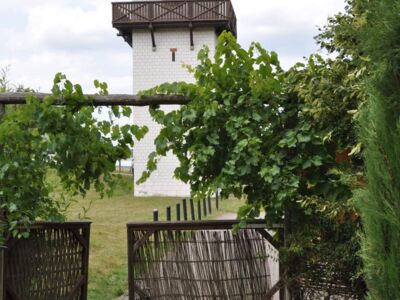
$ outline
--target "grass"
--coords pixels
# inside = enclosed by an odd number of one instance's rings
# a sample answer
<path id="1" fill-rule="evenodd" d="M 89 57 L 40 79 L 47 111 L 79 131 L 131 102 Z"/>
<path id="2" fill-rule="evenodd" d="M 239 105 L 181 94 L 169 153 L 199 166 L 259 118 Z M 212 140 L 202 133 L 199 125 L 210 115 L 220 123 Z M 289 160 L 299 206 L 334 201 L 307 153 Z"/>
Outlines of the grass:
<path id="1" fill-rule="evenodd" d="M 89 283 L 89 300 L 107 300 L 114 299 L 127 291 L 127 250 L 126 223 L 133 221 L 151 221 L 152 217 L 153 209 L 157 208 L 159 211 L 159 220 L 165 220 L 165 207 L 169 205 L 174 208 L 176 203 L 182 198 L 154 197 L 141 198 L 139 197 L 133 197 L 133 182 L 131 176 L 123 176 L 117 189 L 112 197 L 102 199 L 97 195 L 95 191 L 89 191 L 85 199 L 78 199 L 68 210 L 67 215 L 69 220 L 76 220 L 83 211 L 82 207 L 90 207 L 85 216 L 92 221 L 90 246 Z M 227 213 L 235 213 L 244 202 L 236 200 L 226 200 L 220 202 L 220 208 L 217 212 L 214 208 L 213 214 L 207 218 L 214 218 Z M 172 218 L 174 218 L 174 209 L 172 209 Z"/>

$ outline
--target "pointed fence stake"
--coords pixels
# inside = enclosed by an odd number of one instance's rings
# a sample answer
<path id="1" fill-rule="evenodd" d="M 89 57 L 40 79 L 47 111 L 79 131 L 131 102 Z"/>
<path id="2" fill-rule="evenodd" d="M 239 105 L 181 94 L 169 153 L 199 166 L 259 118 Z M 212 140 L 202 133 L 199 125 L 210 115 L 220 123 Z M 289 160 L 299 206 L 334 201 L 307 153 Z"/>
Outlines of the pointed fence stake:
<path id="1" fill-rule="evenodd" d="M 176 205 L 176 220 L 179 221 L 181 220 L 181 212 L 180 205 L 178 202 Z"/>
<path id="2" fill-rule="evenodd" d="M 193 199 L 191 197 L 190 202 L 190 206 L 191 216 L 191 220 L 194 221 L 195 219 L 195 211 Z"/>
<path id="3" fill-rule="evenodd" d="M 166 208 L 166 217 L 167 221 L 171 221 L 171 208 L 172 207 L 168 206 Z"/>
<path id="4" fill-rule="evenodd" d="M 198 220 L 201 221 L 202 220 L 201 211 L 201 203 L 200 199 L 197 203 L 198 209 Z"/>
<path id="5" fill-rule="evenodd" d="M 159 216 L 158 211 L 159 210 L 155 209 L 153 211 L 153 221 L 155 222 L 159 221 Z"/>
<path id="6" fill-rule="evenodd" d="M 188 219 L 187 205 L 187 201 L 188 200 L 184 199 L 182 201 L 183 217 L 184 221 L 187 221 Z"/>

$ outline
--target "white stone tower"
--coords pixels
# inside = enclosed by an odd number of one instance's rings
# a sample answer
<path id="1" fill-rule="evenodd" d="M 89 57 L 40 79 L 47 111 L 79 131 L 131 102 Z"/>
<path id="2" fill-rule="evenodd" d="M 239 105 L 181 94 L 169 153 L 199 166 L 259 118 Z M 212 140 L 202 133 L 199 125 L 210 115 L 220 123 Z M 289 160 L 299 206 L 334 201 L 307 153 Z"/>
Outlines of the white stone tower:
<path id="1" fill-rule="evenodd" d="M 165 82 L 184 81 L 189 82 L 193 81 L 192 75 L 181 65 L 185 64 L 193 66 L 197 65 L 197 53 L 205 45 L 209 46 L 212 56 L 217 40 L 218 34 L 224 30 L 228 30 L 236 34 L 236 17 L 230 0 L 161 0 L 155 1 L 144 0 L 128 2 L 113 2 L 113 25 L 128 44 L 133 48 L 133 93 L 150 88 Z M 173 173 L 178 164 L 177 158 L 170 154 L 159 161 L 158 168 L 144 184 L 134 186 L 135 196 L 186 196 L 190 194 L 189 186 L 175 179 Z M 135 108 L 133 113 L 135 124 L 149 126 L 149 132 L 144 139 L 135 145 L 134 152 L 134 178 L 136 182 L 146 168 L 147 156 L 155 149 L 154 140 L 161 128 L 151 119 L 148 108 L 144 108 Z M 163 106 L 164 111 L 176 110 L 178 106 Z"/>

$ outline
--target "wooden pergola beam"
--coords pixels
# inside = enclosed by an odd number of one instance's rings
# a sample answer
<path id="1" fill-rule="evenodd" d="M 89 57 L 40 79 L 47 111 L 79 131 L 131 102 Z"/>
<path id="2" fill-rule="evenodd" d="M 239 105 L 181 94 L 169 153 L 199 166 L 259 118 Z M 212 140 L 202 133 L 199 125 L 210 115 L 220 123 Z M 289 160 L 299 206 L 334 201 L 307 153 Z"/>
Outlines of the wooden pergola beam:
<path id="1" fill-rule="evenodd" d="M 165 95 L 143 96 L 123 94 L 114 94 L 110 95 L 85 95 L 81 105 L 106 106 L 138 106 L 163 105 L 182 105 L 190 103 L 190 99 L 182 95 Z M 15 92 L 11 93 L 0 93 L 0 105 L 26 104 L 26 96 L 34 96 L 41 100 L 48 96 L 52 96 L 52 94 L 44 93 L 24 93 Z M 54 105 L 65 105 L 65 101 L 60 97 Z"/>

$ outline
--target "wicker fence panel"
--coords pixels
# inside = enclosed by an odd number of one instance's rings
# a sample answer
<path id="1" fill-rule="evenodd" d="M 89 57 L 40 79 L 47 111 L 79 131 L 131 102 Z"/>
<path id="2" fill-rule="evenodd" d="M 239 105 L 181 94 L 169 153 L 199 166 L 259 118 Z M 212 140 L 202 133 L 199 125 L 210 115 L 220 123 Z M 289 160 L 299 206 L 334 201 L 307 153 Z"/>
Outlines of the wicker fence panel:
<path id="1" fill-rule="evenodd" d="M 153 228 L 150 224 L 141 228 L 136 224 L 128 224 L 129 286 L 130 299 L 248 299 L 265 299 L 265 295 L 271 287 L 270 269 L 268 260 L 271 244 L 266 240 L 267 231 L 258 225 L 241 230 L 237 234 L 233 234 L 232 229 L 233 222 L 211 222 L 153 223 Z"/>
<path id="2" fill-rule="evenodd" d="M 347 266 L 343 266 L 342 269 L 332 269 L 328 264 L 315 264 L 307 266 L 307 277 L 303 277 L 300 281 L 300 290 L 302 297 L 302 299 L 307 300 L 319 299 L 323 297 L 328 298 L 329 295 L 329 300 L 360 300 L 365 298 L 362 292 L 363 288 L 361 287 L 356 287 L 357 283 L 352 283 Z"/>
<path id="3" fill-rule="evenodd" d="M 72 223 L 38 223 L 33 226 L 29 239 L 10 239 L 7 243 L 7 249 L 5 255 L 5 274 L 6 300 L 63 300 L 67 299 L 76 300 L 87 300 L 88 267 L 90 222 L 76 222 Z"/>

